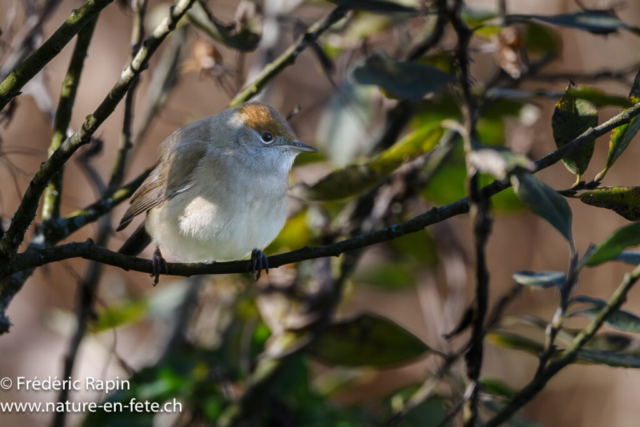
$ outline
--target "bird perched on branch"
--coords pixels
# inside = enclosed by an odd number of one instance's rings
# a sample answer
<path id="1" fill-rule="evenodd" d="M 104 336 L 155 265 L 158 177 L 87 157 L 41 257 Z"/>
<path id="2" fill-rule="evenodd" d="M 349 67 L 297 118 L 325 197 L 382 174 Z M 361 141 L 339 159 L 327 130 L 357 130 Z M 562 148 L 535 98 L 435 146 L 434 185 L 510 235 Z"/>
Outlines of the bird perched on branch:
<path id="1" fill-rule="evenodd" d="M 175 132 L 160 144 L 158 164 L 141 186 L 131 197 L 130 205 L 123 217 L 117 230 L 123 230 L 138 214 L 147 213 L 146 220 L 125 243 L 119 252 L 137 256 L 151 241 L 157 246 L 153 256 L 153 278 L 156 285 L 161 272 L 167 273 L 167 266 L 160 250 L 166 251 L 181 261 L 207 263 L 242 259 L 251 253 L 253 273 L 257 280 L 263 267 L 268 272 L 268 260 L 261 250 L 277 237 L 286 220 L 288 175 L 296 155 L 302 152 L 318 152 L 315 148 L 299 142 L 285 118 L 271 107 L 257 102 L 252 102 L 193 123 Z"/>

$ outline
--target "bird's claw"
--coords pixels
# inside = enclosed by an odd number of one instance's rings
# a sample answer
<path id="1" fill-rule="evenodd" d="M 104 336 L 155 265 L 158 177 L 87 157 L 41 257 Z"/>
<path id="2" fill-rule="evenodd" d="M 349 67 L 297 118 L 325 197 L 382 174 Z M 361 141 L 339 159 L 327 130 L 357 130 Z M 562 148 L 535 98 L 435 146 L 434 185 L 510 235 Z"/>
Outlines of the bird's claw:
<path id="1" fill-rule="evenodd" d="M 252 275 L 256 281 L 260 278 L 263 268 L 268 276 L 269 273 L 269 265 L 268 258 L 258 249 L 254 249 L 251 254 Z"/>
<path id="2" fill-rule="evenodd" d="M 159 247 L 156 248 L 153 254 L 152 261 L 152 268 L 151 277 L 154 277 L 153 286 L 156 286 L 159 282 L 159 277 L 162 272 L 167 275 L 169 274 L 168 267 L 166 261 L 163 257 Z"/>

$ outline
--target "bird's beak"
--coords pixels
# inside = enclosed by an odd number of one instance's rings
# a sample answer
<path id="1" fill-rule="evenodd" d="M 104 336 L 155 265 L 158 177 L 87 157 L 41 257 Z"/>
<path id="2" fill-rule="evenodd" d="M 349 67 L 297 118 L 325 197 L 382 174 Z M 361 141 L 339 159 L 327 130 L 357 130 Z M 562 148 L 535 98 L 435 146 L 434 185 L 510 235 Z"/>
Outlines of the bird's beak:
<path id="1" fill-rule="evenodd" d="M 319 152 L 319 150 L 309 145 L 302 143 L 298 141 L 293 141 L 283 146 L 283 148 L 288 150 L 308 153 L 312 153 Z"/>

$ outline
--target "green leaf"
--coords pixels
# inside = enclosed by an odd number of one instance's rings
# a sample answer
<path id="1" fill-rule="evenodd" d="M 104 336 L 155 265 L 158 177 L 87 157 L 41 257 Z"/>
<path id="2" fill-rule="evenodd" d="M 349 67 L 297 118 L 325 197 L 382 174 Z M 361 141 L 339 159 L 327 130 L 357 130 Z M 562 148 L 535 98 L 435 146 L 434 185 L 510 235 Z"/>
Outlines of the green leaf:
<path id="1" fill-rule="evenodd" d="M 599 364 L 603 364 L 614 367 L 631 367 L 636 368 L 640 367 L 640 359 L 631 355 L 607 351 L 597 350 L 588 348 L 584 348 L 578 351 L 577 357 L 578 361 Z M 524 351 L 536 356 L 544 349 L 543 344 L 525 337 L 513 333 L 501 331 L 489 331 L 486 337 L 487 341 L 499 347 Z"/>
<path id="2" fill-rule="evenodd" d="M 489 148 L 482 148 L 469 153 L 468 158 L 470 163 L 478 170 L 483 173 L 491 175 L 498 179 L 505 179 L 513 171 L 518 168 L 532 171 L 535 165 L 525 156 L 513 153 L 511 150 L 501 147 L 491 147 Z"/>
<path id="3" fill-rule="evenodd" d="M 601 181 L 606 174 L 609 168 L 613 165 L 620 155 L 624 152 L 640 129 L 640 117 L 636 116 L 628 123 L 614 129 L 611 135 L 605 169 L 597 175 L 596 180 Z M 633 104 L 640 102 L 640 70 L 634 80 L 632 88 L 628 97 L 629 102 Z"/>
<path id="4" fill-rule="evenodd" d="M 366 268 L 359 269 L 357 273 L 353 275 L 353 279 L 357 284 L 362 283 L 376 287 L 385 290 L 397 290 L 415 286 L 416 282 L 415 274 L 410 266 L 403 263 L 394 262 L 392 263 L 385 263 L 369 266 Z M 410 233 L 414 235 L 419 233 Z"/>
<path id="5" fill-rule="evenodd" d="M 524 271 L 516 272 L 512 277 L 519 284 L 538 289 L 544 289 L 554 287 L 561 288 L 565 281 L 567 275 L 563 272 L 547 271 L 540 272 Z"/>
<path id="6" fill-rule="evenodd" d="M 596 107 L 613 106 L 618 106 L 626 108 L 630 107 L 635 104 L 629 99 L 623 96 L 611 95 L 592 87 L 578 87 L 580 88 L 568 89 L 567 94 L 582 100 L 588 101 Z"/>
<path id="7" fill-rule="evenodd" d="M 552 119 L 553 136 L 558 149 L 572 141 L 590 128 L 597 126 L 598 122 L 598 114 L 593 104 L 585 100 L 577 98 L 570 93 L 578 87 L 571 81 L 565 93 L 557 104 Z M 595 144 L 595 139 L 568 156 L 564 157 L 562 161 L 570 172 L 579 176 L 583 174 L 587 168 L 593 153 Z"/>
<path id="8" fill-rule="evenodd" d="M 484 25 L 488 21 L 495 19 L 498 15 L 493 11 L 481 9 L 476 9 L 464 6 L 462 10 L 461 17 L 468 27 L 475 28 Z"/>
<path id="9" fill-rule="evenodd" d="M 435 147 L 443 135 L 443 130 L 438 123 L 430 124 L 410 133 L 391 147 L 368 162 L 363 164 L 353 164 L 329 174 L 311 186 L 297 185 L 290 190 L 292 195 L 306 200 L 321 201 L 339 200 L 356 195 L 378 184 L 404 163 L 418 156 L 426 153 Z"/>
<path id="10" fill-rule="evenodd" d="M 455 76 L 428 65 L 419 63 L 398 61 L 382 54 L 373 54 L 354 67 L 351 75 L 355 82 L 365 85 L 376 85 L 387 94 L 394 98 L 420 99 L 428 94 L 441 91 L 449 84 L 457 81 Z"/>
<path id="11" fill-rule="evenodd" d="M 605 324 L 612 328 L 625 332 L 640 333 L 640 316 L 624 310 L 619 309 L 615 311 L 606 319 Z M 592 307 L 576 310 L 569 315 L 578 315 L 587 317 L 592 319 L 607 305 L 606 301 L 588 297 L 580 296 L 572 299 L 572 301 L 590 304 L 594 307 Z"/>
<path id="12" fill-rule="evenodd" d="M 91 331 L 95 333 L 125 325 L 135 323 L 141 320 L 147 315 L 148 309 L 148 305 L 146 300 L 140 300 L 138 301 L 128 301 L 124 303 L 112 305 L 103 310 L 98 314 L 98 318 L 90 324 Z"/>
<path id="13" fill-rule="evenodd" d="M 613 367 L 636 368 L 640 368 L 640 358 L 627 354 L 605 351 L 583 348 L 578 353 L 578 359 L 582 361 L 597 364 L 602 364 Z"/>
<path id="14" fill-rule="evenodd" d="M 290 250 L 302 247 L 309 244 L 311 231 L 307 223 L 307 210 L 303 210 L 287 220 L 284 227 L 278 236 L 264 251 L 265 253 L 269 255 L 277 253 L 287 249 Z"/>
<path id="15" fill-rule="evenodd" d="M 428 182 L 423 191 L 423 196 L 431 202 L 439 206 L 447 205 L 466 196 L 465 184 L 466 180 L 466 168 L 463 159 L 449 159 L 445 164 L 441 166 Z M 513 188 L 509 188 L 491 197 L 492 208 L 495 213 L 508 213 L 520 211 L 523 207 L 522 203 L 515 193 Z M 482 187 L 490 184 L 496 180 L 492 177 L 482 174 L 480 177 L 480 183 Z"/>
<path id="16" fill-rule="evenodd" d="M 626 219 L 633 221 L 640 220 L 640 187 L 601 187 L 594 190 L 585 192 L 580 195 L 580 200 L 589 205 L 609 209 L 614 211 Z"/>
<path id="17" fill-rule="evenodd" d="M 623 252 L 624 249 L 635 246 L 640 245 L 640 223 L 634 223 L 616 230 L 612 235 L 590 252 L 584 261 L 586 265 L 591 267 L 596 266 L 606 261 L 613 259 Z"/>
<path id="18" fill-rule="evenodd" d="M 502 380 L 494 377 L 483 377 L 479 380 L 483 387 L 483 391 L 484 391 L 492 395 L 503 397 L 510 399 L 516 394 L 516 391 Z"/>
<path id="19" fill-rule="evenodd" d="M 372 12 L 387 13 L 410 13 L 414 14 L 418 12 L 415 8 L 404 5 L 397 2 L 385 0 L 329 0 L 330 2 L 347 8 L 364 10 Z"/>
<path id="20" fill-rule="evenodd" d="M 640 251 L 624 251 L 612 259 L 620 261 L 631 265 L 636 266 L 640 264 Z"/>
<path id="21" fill-rule="evenodd" d="M 322 336 L 312 347 L 312 354 L 322 361 L 331 365 L 384 367 L 409 363 L 421 357 L 425 356 L 430 349 L 425 343 L 403 328 L 386 318 L 370 313 L 365 313 L 352 319 L 340 321 L 329 326 Z"/>
<path id="22" fill-rule="evenodd" d="M 438 263 L 437 244 L 429 232 L 425 229 L 424 231 L 415 233 L 410 233 L 389 242 L 392 247 L 406 257 L 417 261 L 421 266 L 425 266 L 433 268 L 437 267 Z"/>
<path id="23" fill-rule="evenodd" d="M 531 22 L 527 23 L 527 24 L 523 40 L 523 43 L 527 50 L 531 54 L 546 55 L 550 54 L 557 55 L 560 53 L 560 36 L 550 27 Z"/>
<path id="24" fill-rule="evenodd" d="M 554 25 L 583 30 L 595 34 L 604 35 L 617 32 L 619 28 L 634 30 L 633 27 L 630 27 L 608 11 L 594 10 L 586 11 L 569 14 L 562 14 L 546 16 L 542 15 L 510 15 L 506 17 L 507 24 L 526 21 L 534 20 Z"/>
<path id="25" fill-rule="evenodd" d="M 585 344 L 585 348 L 597 350 L 623 353 L 637 355 L 638 349 L 640 346 L 640 342 L 627 335 L 616 333 L 605 332 L 594 336 Z"/>
<path id="26" fill-rule="evenodd" d="M 544 350 L 544 345 L 537 341 L 509 332 L 492 330 L 486 333 L 486 340 L 490 343 L 498 347 L 512 349 L 522 350 L 537 356 L 540 352 Z"/>
<path id="27" fill-rule="evenodd" d="M 545 220 L 558 230 L 567 239 L 572 249 L 574 246 L 572 236 L 572 213 L 567 201 L 554 190 L 537 180 L 529 173 L 522 172 L 511 175 L 511 180 L 517 195 L 531 211 Z"/>

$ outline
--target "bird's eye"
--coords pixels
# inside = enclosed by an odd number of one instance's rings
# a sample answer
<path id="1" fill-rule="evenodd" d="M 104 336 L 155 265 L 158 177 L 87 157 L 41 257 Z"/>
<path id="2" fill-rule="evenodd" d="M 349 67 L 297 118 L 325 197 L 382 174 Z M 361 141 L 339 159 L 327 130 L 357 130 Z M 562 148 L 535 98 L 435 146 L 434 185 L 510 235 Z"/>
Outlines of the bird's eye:
<path id="1" fill-rule="evenodd" d="M 270 133 L 266 132 L 262 134 L 261 137 L 264 142 L 268 143 L 272 141 L 273 141 L 273 135 Z"/>

